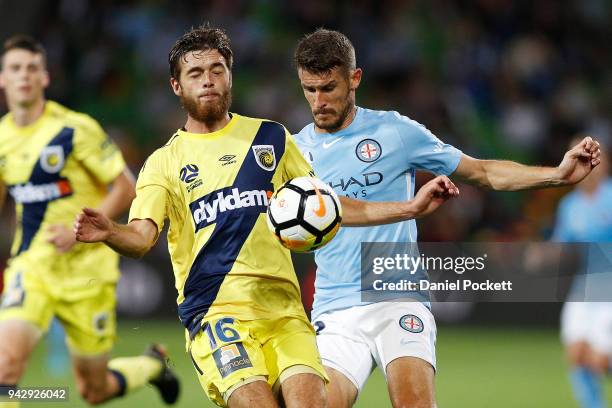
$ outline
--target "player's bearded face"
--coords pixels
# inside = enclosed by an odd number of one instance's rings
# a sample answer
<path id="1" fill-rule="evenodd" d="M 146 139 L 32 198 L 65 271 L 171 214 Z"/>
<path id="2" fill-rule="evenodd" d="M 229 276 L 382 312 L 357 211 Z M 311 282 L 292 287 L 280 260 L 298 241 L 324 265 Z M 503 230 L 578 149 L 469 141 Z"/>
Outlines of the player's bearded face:
<path id="1" fill-rule="evenodd" d="M 184 93 L 179 97 L 182 105 L 191 117 L 201 122 L 208 123 L 217 121 L 223 119 L 229 110 L 232 100 L 231 90 L 228 89 L 221 93 L 221 91 L 214 100 L 203 100 L 198 94 L 194 95 Z"/>
<path id="2" fill-rule="evenodd" d="M 172 85 L 184 108 L 193 119 L 206 123 L 213 123 L 225 118 L 232 102 L 231 87 L 231 73 L 223 56 L 216 50 L 188 52 L 181 63 L 180 82 L 174 80 Z"/>
<path id="3" fill-rule="evenodd" d="M 316 109 L 312 111 L 314 121 L 317 127 L 330 132 L 334 132 L 340 129 L 351 111 L 354 103 L 352 102 L 348 90 L 344 96 L 343 96 L 335 107 L 330 106 Z"/>
<path id="4" fill-rule="evenodd" d="M 334 132 L 340 130 L 345 124 L 354 107 L 355 101 L 354 90 L 351 89 L 350 77 L 342 70 L 335 68 L 331 72 L 325 73 L 313 73 L 300 69 L 299 74 L 304 94 L 310 106 L 314 122 L 317 128 L 330 132 Z"/>

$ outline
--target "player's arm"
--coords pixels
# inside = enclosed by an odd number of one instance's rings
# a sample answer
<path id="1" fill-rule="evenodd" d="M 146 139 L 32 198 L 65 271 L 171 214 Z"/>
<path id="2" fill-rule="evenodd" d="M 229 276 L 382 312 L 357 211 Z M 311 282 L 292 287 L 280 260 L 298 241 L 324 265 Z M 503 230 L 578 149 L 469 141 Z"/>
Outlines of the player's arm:
<path id="1" fill-rule="evenodd" d="M 138 179 L 136 190 L 136 196 L 131 205 L 129 218 L 130 222 L 126 225 L 122 225 L 115 222 L 106 214 L 101 211 L 85 208 L 82 213 L 78 215 L 74 225 L 74 233 L 78 241 L 90 243 L 95 242 L 102 242 L 117 252 L 126 256 L 138 258 L 143 256 L 153 247 L 162 228 L 166 217 L 166 208 L 169 187 L 163 175 L 162 166 L 159 155 L 153 154 L 143 166 Z"/>
<path id="2" fill-rule="evenodd" d="M 125 225 L 119 224 L 113 221 L 101 212 L 93 209 L 84 208 L 82 213 L 78 215 L 74 227 L 74 232 L 78 241 L 90 243 L 99 242 L 103 242 L 111 248 L 122 255 L 135 258 L 140 258 L 150 250 L 155 243 L 158 233 L 158 226 L 150 219 L 136 219 Z"/>
<path id="3" fill-rule="evenodd" d="M 400 202 L 378 202 L 357 200 L 346 197 L 340 197 L 343 212 L 342 225 L 347 226 L 369 226 L 393 223 L 415 218 L 419 218 L 429 214 L 434 211 L 448 199 L 459 195 L 459 190 L 447 176 L 438 176 L 424 185 L 417 193 L 412 200 Z"/>
<path id="4" fill-rule="evenodd" d="M 512 191 L 536 188 L 560 186 L 577 183 L 589 174 L 593 168 L 599 164 L 601 155 L 599 143 L 590 137 L 585 137 L 582 141 L 567 152 L 559 166 L 555 167 L 547 167 L 527 166 L 511 161 L 489 160 L 479 160 L 463 154 L 458 166 L 453 175 L 471 183 L 496 190 Z"/>

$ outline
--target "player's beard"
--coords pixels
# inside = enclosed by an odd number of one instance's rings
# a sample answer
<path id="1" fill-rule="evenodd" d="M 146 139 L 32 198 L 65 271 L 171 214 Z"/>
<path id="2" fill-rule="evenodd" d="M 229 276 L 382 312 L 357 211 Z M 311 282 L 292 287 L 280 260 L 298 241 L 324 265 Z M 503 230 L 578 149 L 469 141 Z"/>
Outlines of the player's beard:
<path id="1" fill-rule="evenodd" d="M 354 105 L 350 98 L 346 98 L 346 104 L 345 104 L 335 120 L 330 123 L 326 123 L 321 121 L 317 121 L 316 115 L 321 112 L 326 113 L 328 112 L 333 114 L 333 112 L 324 110 L 318 111 L 313 112 L 313 119 L 317 127 L 331 133 L 338 131 L 341 127 L 352 110 Z"/>
<path id="2" fill-rule="evenodd" d="M 206 103 L 200 102 L 199 98 L 193 98 L 185 96 L 180 96 L 180 100 L 182 105 L 191 117 L 196 120 L 208 124 L 212 124 L 223 119 L 228 112 L 232 102 L 232 98 L 231 91 L 227 91 L 219 95 L 218 102 L 212 103 Z"/>

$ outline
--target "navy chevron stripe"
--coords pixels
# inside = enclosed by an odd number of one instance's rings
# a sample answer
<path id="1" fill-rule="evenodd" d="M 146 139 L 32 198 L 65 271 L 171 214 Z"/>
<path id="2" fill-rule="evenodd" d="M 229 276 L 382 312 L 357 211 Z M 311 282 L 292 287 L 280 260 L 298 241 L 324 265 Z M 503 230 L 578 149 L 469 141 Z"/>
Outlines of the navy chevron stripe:
<path id="1" fill-rule="evenodd" d="M 22 240 L 17 255 L 28 249 L 34 237 L 40 228 L 46 212 L 49 201 L 25 204 L 23 204 L 22 223 Z M 61 146 L 64 153 L 64 161 L 67 160 L 73 148 L 73 143 L 74 129 L 65 127 L 48 143 L 47 147 L 52 146 Z M 34 185 L 51 183 L 63 180 L 60 176 L 60 171 L 53 173 L 49 173 L 44 171 L 41 165 L 41 160 L 39 159 L 34 167 L 28 182 Z"/>
<path id="2" fill-rule="evenodd" d="M 179 316 L 183 324 L 191 331 L 199 327 L 200 320 L 208 311 L 215 299 L 226 276 L 231 270 L 241 249 L 252 230 L 260 214 L 265 212 L 265 208 L 259 207 L 249 207 L 219 213 L 211 237 L 201 249 L 194 261 L 184 287 L 183 292 L 185 299 L 179 306 Z M 276 171 L 267 171 L 261 168 L 257 163 L 251 148 L 249 148 L 243 163 L 231 188 L 237 188 L 241 191 L 256 190 L 273 191 L 272 177 Z M 285 130 L 279 123 L 263 121 L 251 145 L 274 145 L 277 167 L 283 155 L 285 148 Z"/>

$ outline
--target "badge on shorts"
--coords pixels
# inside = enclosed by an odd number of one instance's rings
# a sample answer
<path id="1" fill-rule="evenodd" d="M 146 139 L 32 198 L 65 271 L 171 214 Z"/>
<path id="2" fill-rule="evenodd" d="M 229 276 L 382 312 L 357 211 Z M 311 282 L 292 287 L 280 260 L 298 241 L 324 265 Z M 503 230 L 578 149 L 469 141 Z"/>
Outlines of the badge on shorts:
<path id="1" fill-rule="evenodd" d="M 273 171 L 276 167 L 276 161 L 274 149 L 273 145 L 253 145 L 252 148 L 256 163 L 263 169 L 267 171 Z"/>
<path id="2" fill-rule="evenodd" d="M 230 374 L 240 369 L 252 367 L 251 361 L 242 343 L 233 343 L 221 347 L 213 352 L 213 357 L 223 379 Z"/>
<path id="3" fill-rule="evenodd" d="M 399 325 L 405 330 L 412 333 L 419 333 L 424 330 L 424 326 L 422 320 L 415 315 L 409 314 L 401 317 L 399 321 Z"/>

